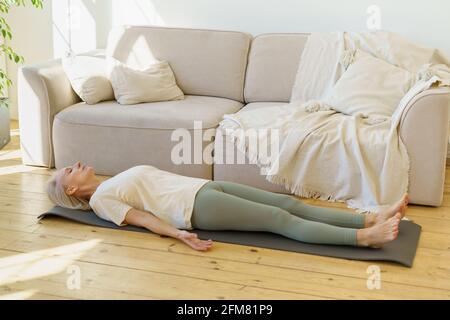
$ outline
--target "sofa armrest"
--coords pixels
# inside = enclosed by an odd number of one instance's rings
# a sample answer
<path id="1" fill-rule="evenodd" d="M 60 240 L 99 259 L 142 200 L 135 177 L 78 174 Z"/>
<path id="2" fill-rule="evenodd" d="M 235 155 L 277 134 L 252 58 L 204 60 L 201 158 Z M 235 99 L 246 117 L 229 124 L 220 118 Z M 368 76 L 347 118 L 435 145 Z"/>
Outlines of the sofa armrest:
<path id="1" fill-rule="evenodd" d="M 445 175 L 445 171 L 448 141 L 449 124 L 450 88 L 434 88 L 425 91 L 415 97 L 408 105 L 402 113 L 400 125 L 400 136 L 408 152 L 410 161 L 410 172 L 409 191 L 411 203 L 435 206 L 442 205 Z"/>
<path id="2" fill-rule="evenodd" d="M 69 81 L 62 67 L 61 60 L 52 60 L 47 62 L 30 66 L 25 66 L 19 69 L 18 80 L 18 96 L 19 118 L 20 135 L 23 163 L 29 165 L 42 166 L 50 168 L 54 167 L 54 161 L 52 139 L 52 127 L 54 116 L 63 109 L 80 101 L 79 98 L 73 90 Z"/>

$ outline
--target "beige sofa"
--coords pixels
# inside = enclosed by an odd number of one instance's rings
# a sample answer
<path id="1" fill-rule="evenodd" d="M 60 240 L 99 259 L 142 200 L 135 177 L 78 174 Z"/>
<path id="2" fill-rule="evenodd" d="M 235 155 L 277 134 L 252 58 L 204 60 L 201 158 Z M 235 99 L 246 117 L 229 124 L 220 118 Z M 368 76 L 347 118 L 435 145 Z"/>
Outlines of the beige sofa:
<path id="1" fill-rule="evenodd" d="M 171 151 L 178 142 L 170 139 L 174 129 L 185 128 L 194 136 L 217 127 L 224 114 L 288 103 L 302 50 L 307 40 L 308 34 L 265 34 L 252 38 L 249 34 L 237 32 L 155 27 L 121 27 L 113 30 L 110 35 L 107 52 L 123 62 L 142 61 L 155 58 L 169 61 L 177 79 L 177 83 L 186 95 L 185 100 L 124 106 L 119 105 L 114 101 L 104 102 L 91 106 L 82 103 L 72 89 L 59 60 L 21 68 L 19 75 L 19 116 L 23 162 L 29 165 L 61 168 L 80 160 L 94 166 L 99 174 L 112 175 L 138 164 L 150 164 L 166 170 L 186 175 L 218 180 L 229 180 L 280 192 L 286 192 L 283 188 L 269 183 L 260 174 L 255 164 L 212 164 L 208 162 L 176 165 L 171 160 Z M 405 110 L 399 130 L 402 138 L 407 147 L 411 162 L 410 179 L 410 193 L 412 203 L 439 206 L 442 202 L 447 144 L 450 91 L 446 89 L 431 89 L 417 96 Z M 225 149 L 236 151 L 232 145 L 224 143 L 224 148 L 214 148 L 214 158 L 226 159 Z M 194 129 L 195 120 L 202 121 L 203 128 Z M 219 130 L 215 136 L 216 145 L 223 135 Z M 201 148 L 206 148 L 209 142 L 204 140 Z"/>

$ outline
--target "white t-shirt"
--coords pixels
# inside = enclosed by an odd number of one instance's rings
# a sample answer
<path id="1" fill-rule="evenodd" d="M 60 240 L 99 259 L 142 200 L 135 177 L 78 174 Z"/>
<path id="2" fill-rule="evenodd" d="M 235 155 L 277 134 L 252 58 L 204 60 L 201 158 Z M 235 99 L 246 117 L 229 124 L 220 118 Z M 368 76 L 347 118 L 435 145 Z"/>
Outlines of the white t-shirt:
<path id="1" fill-rule="evenodd" d="M 132 208 L 144 211 L 148 211 L 176 228 L 183 229 L 192 229 L 191 218 L 196 194 L 201 187 L 211 180 L 183 176 L 161 170 L 152 166 L 144 165 L 133 167 L 101 183 L 90 199 L 89 203 L 92 209 L 100 218 L 111 221 L 120 226 L 125 225 L 124 221 L 127 213 Z"/>

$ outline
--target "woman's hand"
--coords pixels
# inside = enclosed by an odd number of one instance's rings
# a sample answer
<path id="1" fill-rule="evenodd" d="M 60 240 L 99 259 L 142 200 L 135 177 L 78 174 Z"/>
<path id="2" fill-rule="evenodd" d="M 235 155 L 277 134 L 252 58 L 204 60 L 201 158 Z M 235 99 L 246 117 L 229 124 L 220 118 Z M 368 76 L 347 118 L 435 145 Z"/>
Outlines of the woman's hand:
<path id="1" fill-rule="evenodd" d="M 179 239 L 195 250 L 202 251 L 206 251 L 211 248 L 213 243 L 211 239 L 207 240 L 202 240 L 198 238 L 197 234 L 188 232 L 184 230 L 180 230 L 177 235 L 178 240 Z"/>

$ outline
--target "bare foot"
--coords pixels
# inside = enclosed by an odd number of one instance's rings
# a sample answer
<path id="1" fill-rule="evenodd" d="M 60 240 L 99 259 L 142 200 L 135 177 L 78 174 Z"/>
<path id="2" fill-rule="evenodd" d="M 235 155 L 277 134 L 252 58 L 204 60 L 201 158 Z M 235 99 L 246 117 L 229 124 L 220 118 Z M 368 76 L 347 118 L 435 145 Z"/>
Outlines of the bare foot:
<path id="1" fill-rule="evenodd" d="M 357 237 L 357 244 L 360 246 L 378 248 L 382 247 L 385 244 L 396 239 L 399 231 L 398 228 L 402 216 L 399 211 L 397 214 L 382 223 L 377 224 L 369 228 L 362 229 L 358 230 Z"/>
<path id="2" fill-rule="evenodd" d="M 385 211 L 377 214 L 375 219 L 374 220 L 374 225 L 383 223 L 398 213 L 400 213 L 401 217 L 400 219 L 401 219 L 405 216 L 408 203 L 409 203 L 409 196 L 406 192 L 405 194 L 400 200 Z"/>

